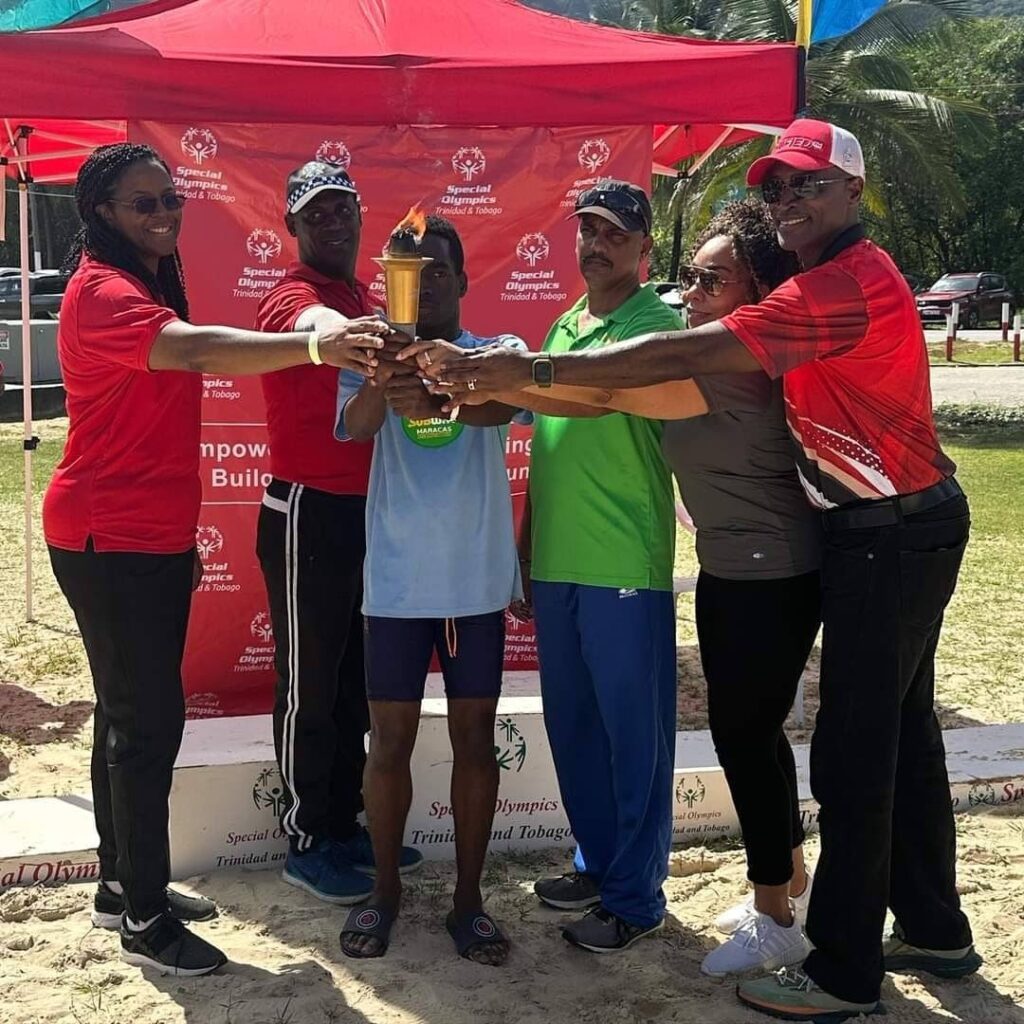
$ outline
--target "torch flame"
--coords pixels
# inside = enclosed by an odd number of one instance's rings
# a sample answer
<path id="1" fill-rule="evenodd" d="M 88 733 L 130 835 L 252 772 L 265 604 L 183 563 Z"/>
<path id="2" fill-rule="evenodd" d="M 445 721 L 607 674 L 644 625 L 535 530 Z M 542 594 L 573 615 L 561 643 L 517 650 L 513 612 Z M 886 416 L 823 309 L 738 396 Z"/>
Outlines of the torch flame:
<path id="1" fill-rule="evenodd" d="M 417 205 L 413 204 L 406 215 L 398 224 L 392 232 L 393 235 L 411 229 L 418 242 L 426 231 L 426 219 L 424 211 Z"/>

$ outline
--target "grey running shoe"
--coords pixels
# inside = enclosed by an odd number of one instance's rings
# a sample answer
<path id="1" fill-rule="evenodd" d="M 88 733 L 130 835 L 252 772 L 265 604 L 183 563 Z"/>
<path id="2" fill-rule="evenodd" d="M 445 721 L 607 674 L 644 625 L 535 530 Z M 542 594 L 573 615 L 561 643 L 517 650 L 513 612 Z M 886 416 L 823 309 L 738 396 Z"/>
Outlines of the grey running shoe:
<path id="1" fill-rule="evenodd" d="M 581 872 L 571 872 L 558 877 L 541 878 L 535 883 L 534 892 L 542 902 L 556 909 L 569 910 L 583 910 L 600 904 L 600 894 L 598 885 L 592 876 Z"/>

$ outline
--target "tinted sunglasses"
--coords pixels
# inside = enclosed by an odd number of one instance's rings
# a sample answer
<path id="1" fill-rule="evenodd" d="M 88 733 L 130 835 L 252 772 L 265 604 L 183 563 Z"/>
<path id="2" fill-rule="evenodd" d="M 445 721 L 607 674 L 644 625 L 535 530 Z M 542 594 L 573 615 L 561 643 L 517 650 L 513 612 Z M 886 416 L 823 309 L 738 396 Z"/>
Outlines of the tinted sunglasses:
<path id="1" fill-rule="evenodd" d="M 698 285 L 708 296 L 715 297 L 720 295 L 726 285 L 740 283 L 740 282 L 724 279 L 718 271 L 691 265 L 685 265 L 680 268 L 679 275 L 679 282 L 683 290 L 688 290 Z"/>
<path id="2" fill-rule="evenodd" d="M 124 201 L 111 198 L 105 201 L 130 208 L 137 214 L 145 216 L 151 215 L 157 212 L 158 208 L 162 205 L 163 209 L 170 212 L 178 211 L 184 206 L 187 197 L 180 193 L 167 193 L 159 197 L 149 196 L 141 196 L 129 201 Z"/>
<path id="3" fill-rule="evenodd" d="M 813 172 L 793 175 L 787 182 L 777 178 L 771 178 L 763 182 L 760 187 L 761 195 L 765 203 L 770 205 L 779 203 L 788 188 L 796 198 L 809 199 L 818 196 L 829 184 L 849 180 L 849 177 L 829 178 L 812 178 Z"/>

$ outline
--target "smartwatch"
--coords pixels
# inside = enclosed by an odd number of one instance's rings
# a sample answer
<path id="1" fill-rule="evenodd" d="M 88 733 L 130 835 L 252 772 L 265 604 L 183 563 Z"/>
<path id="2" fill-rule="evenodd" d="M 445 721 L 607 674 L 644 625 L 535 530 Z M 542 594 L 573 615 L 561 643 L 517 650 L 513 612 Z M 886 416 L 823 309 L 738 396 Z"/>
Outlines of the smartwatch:
<path id="1" fill-rule="evenodd" d="M 541 388 L 548 388 L 552 386 L 554 382 L 554 366 L 553 361 L 550 356 L 541 356 L 534 359 L 531 366 L 532 374 L 532 380 L 534 385 Z"/>

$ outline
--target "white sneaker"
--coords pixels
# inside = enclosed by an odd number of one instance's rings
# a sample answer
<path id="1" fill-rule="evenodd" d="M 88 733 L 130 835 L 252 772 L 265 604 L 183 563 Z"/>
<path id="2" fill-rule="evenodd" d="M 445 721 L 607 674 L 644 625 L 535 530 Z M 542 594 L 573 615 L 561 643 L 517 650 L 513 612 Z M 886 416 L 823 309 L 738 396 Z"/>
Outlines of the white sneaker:
<path id="1" fill-rule="evenodd" d="M 751 916 L 756 913 L 754 905 L 754 897 L 752 893 L 746 901 L 732 906 L 717 917 L 713 925 L 721 934 L 731 935 Z"/>
<path id="2" fill-rule="evenodd" d="M 700 967 L 701 973 L 712 978 L 723 978 L 730 975 L 740 975 L 757 970 L 775 970 L 800 964 L 810 952 L 810 947 L 797 920 L 788 928 L 780 926 L 770 917 L 755 911 L 745 919 L 727 941 L 707 954 Z"/>
<path id="3" fill-rule="evenodd" d="M 732 906 L 717 917 L 713 925 L 721 934 L 732 935 L 741 924 L 755 912 L 754 897 L 752 893 L 745 902 Z M 813 873 L 808 871 L 806 875 L 807 882 L 804 891 L 799 896 L 791 898 L 791 905 L 795 916 L 801 927 L 805 926 L 813 881 Z"/>

